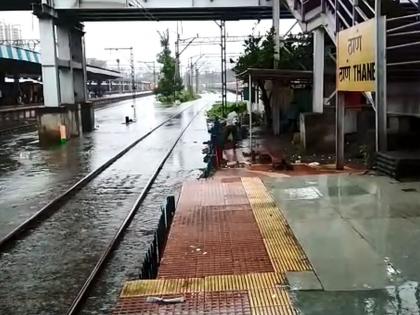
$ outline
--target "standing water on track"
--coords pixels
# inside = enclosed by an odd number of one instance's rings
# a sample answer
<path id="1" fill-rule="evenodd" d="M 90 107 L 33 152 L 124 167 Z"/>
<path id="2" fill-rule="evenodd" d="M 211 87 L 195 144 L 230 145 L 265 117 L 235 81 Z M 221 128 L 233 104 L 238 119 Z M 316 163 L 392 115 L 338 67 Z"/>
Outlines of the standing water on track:
<path id="1" fill-rule="evenodd" d="M 210 104 L 215 101 L 210 97 L 196 102 L 196 104 L 170 123 L 158 130 L 90 183 L 55 214 L 20 241 L 12 248 L 0 256 L 1 281 L 0 296 L 0 314 L 61 314 L 65 312 L 111 238 L 114 234 L 145 184 L 154 168 L 178 134 L 203 105 Z M 200 115 L 200 126 L 193 124 L 183 138 L 170 158 L 167 165 L 158 180 L 159 189 L 164 187 L 169 188 L 156 191 L 152 189 L 150 197 L 139 211 L 143 219 L 136 223 L 143 225 L 134 232 L 138 236 L 136 249 L 131 258 L 123 261 L 118 267 L 123 273 L 117 272 L 115 279 L 104 279 L 114 285 L 104 287 L 109 295 L 116 294 L 124 277 L 130 274 L 131 264 L 141 260 L 142 246 L 148 243 L 153 221 L 158 219 L 159 206 L 167 194 L 172 194 L 184 178 L 196 177 L 198 173 L 197 169 L 201 166 L 201 137 L 206 137 L 205 122 Z M 99 130 L 78 141 L 71 141 L 68 150 L 58 148 L 63 160 L 54 150 L 48 151 L 58 160 L 56 173 L 50 172 L 47 177 L 59 176 L 59 170 L 67 165 L 81 165 L 79 174 L 70 170 L 74 177 L 80 177 L 100 164 L 106 159 L 99 155 L 111 147 L 116 151 L 132 140 L 141 137 L 141 127 L 128 127 L 119 123 L 109 110 L 117 113 L 115 106 L 98 113 Z M 153 117 L 169 117 L 174 111 L 170 109 L 158 109 L 153 104 L 149 107 Z M 31 169 L 37 168 L 29 162 L 26 168 L 18 167 L 16 173 L 8 173 L 18 179 Z M 74 164 L 68 151 L 80 152 L 83 157 L 83 149 L 90 147 L 87 154 Z M 51 195 L 55 196 L 54 184 L 48 180 L 33 185 L 38 187 L 51 185 Z M 1 211 L 7 214 L 6 204 L 2 199 Z M 39 204 L 46 203 L 49 197 L 39 198 Z M 108 122 L 108 129 L 106 118 L 101 122 L 101 114 L 115 123 Z M 7 176 L 2 175 L 2 181 L 7 182 Z M 30 188 L 32 194 L 36 194 L 36 188 Z M 115 297 L 109 299 L 109 308 Z M 65 183 L 61 183 L 64 189 L 68 187 Z M 47 154 L 39 150 L 37 154 Z M 70 181 L 70 175 L 64 181 Z M 136 113 L 141 117 L 141 110 Z M 40 167 L 37 173 L 42 173 Z M 37 174 L 36 179 L 42 178 Z M 151 129 L 145 126 L 144 130 Z M 122 143 L 124 137 L 126 142 Z"/>

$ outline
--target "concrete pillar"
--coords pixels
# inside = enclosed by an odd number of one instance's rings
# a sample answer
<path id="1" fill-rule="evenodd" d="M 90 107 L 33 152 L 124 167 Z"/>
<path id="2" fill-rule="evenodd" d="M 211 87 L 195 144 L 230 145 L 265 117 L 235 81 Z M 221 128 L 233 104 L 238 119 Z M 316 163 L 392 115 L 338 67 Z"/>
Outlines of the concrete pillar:
<path id="1" fill-rule="evenodd" d="M 61 97 L 59 81 L 59 75 L 57 57 L 55 24 L 53 18 L 40 18 L 39 21 L 40 38 L 41 46 L 41 54 L 42 72 L 44 96 L 44 105 L 48 107 L 58 107 L 61 103 Z"/>
<path id="2" fill-rule="evenodd" d="M 84 35 L 81 24 L 69 24 L 49 15 L 43 14 L 39 14 L 39 20 L 40 30 L 42 70 L 45 108 L 38 114 L 40 144 L 55 144 L 60 142 L 60 127 L 65 125 L 66 129 L 67 139 L 81 135 L 82 131 L 82 116 L 81 107 L 86 106 L 87 96 L 86 63 L 84 49 Z M 91 105 L 87 105 L 87 110 L 82 111 L 91 117 L 87 121 L 92 121 L 93 109 Z M 85 127 L 83 123 L 84 130 L 93 130 L 93 122 L 92 126 Z"/>
<path id="3" fill-rule="evenodd" d="M 313 112 L 319 113 L 323 113 L 324 93 L 324 55 L 325 51 L 324 39 L 325 33 L 323 29 L 320 28 L 313 31 L 314 50 L 313 54 L 314 58 L 313 69 Z"/>
<path id="4" fill-rule="evenodd" d="M 19 76 L 17 75 L 15 75 L 13 79 L 14 79 L 13 84 L 13 95 L 14 99 L 18 105 L 22 104 L 22 95 L 20 95 L 20 87 Z"/>
<path id="5" fill-rule="evenodd" d="M 5 87 L 4 89 L 5 81 L 5 75 L 4 73 L 0 73 L 0 105 L 3 105 L 6 94 L 5 93 Z"/>
<path id="6" fill-rule="evenodd" d="M 278 80 L 274 80 L 272 86 L 271 106 L 272 114 L 272 126 L 273 134 L 277 136 L 278 135 L 280 135 L 281 123 L 281 115 L 280 108 L 281 110 L 280 96 L 280 92 L 281 86 L 279 81 Z"/>
<path id="7" fill-rule="evenodd" d="M 102 97 L 103 92 L 102 89 L 102 80 L 98 80 L 96 81 L 97 85 L 95 86 L 97 86 L 96 93 L 98 97 Z"/>
<path id="8" fill-rule="evenodd" d="M 61 64 L 59 67 L 59 84 L 60 88 L 61 100 L 60 105 L 65 104 L 75 104 L 74 85 L 73 74 L 73 70 L 71 66 L 72 55 L 71 48 L 71 27 L 64 25 L 57 25 L 56 29 L 57 31 L 57 56 L 61 62 Z"/>

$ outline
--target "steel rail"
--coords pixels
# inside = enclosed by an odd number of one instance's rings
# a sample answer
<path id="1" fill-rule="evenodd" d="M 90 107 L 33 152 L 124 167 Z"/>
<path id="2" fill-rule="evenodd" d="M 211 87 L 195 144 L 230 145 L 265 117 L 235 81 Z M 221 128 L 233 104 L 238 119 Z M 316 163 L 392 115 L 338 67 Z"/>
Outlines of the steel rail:
<path id="1" fill-rule="evenodd" d="M 22 125 L 9 128 L 0 130 L 0 138 L 5 136 L 8 135 L 15 133 L 15 132 L 32 130 L 35 131 L 37 127 L 37 123 L 32 123 L 30 124 Z"/>
<path id="2" fill-rule="evenodd" d="M 103 253 L 89 276 L 66 313 L 68 315 L 76 315 L 88 294 L 90 288 L 104 267 L 107 261 L 110 257 L 114 249 L 118 244 L 123 236 L 126 229 L 129 225 L 146 197 L 149 191 L 163 167 L 178 143 L 184 134 L 195 119 L 207 105 L 202 107 L 181 132 L 173 144 L 162 159 L 139 196 L 136 200 L 132 208 L 121 225 L 119 229 Z"/>
<path id="3" fill-rule="evenodd" d="M 0 253 L 12 245 L 15 240 L 16 240 L 31 227 L 32 227 L 40 223 L 39 220 L 48 218 L 73 196 L 95 178 L 103 172 L 138 144 L 164 125 L 195 105 L 193 104 L 182 110 L 160 123 L 138 139 L 133 142 L 117 154 L 104 163 L 99 167 L 91 172 L 76 183 L 63 193 L 49 202 L 29 218 L 22 223 L 0 240 Z"/>

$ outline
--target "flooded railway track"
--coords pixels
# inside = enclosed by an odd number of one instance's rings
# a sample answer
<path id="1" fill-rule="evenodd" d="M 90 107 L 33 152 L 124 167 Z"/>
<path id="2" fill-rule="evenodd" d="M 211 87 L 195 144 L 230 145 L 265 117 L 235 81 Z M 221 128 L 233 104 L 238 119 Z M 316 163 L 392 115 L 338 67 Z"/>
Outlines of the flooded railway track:
<path id="1" fill-rule="evenodd" d="M 175 118 L 179 116 L 193 105 L 190 106 L 173 115 L 156 126 L 138 139 L 133 142 L 117 154 L 108 160 L 99 167 L 92 171 L 76 183 L 63 193 L 49 202 L 29 218 L 22 223 L 0 240 L 0 253 L 9 247 L 13 245 L 15 241 L 20 239 L 27 232 L 35 226 L 41 223 L 60 208 L 60 206 L 75 195 L 80 190 L 90 182 L 113 164 L 120 159 L 141 142 L 151 135 L 153 133 Z"/>
<path id="2" fill-rule="evenodd" d="M 67 312 L 67 315 L 73 315 L 77 313 L 85 300 L 90 288 L 100 273 L 106 262 L 110 257 L 114 249 L 124 234 L 124 232 L 128 226 L 139 208 L 146 197 L 148 192 L 152 186 L 156 179 L 169 157 L 184 134 L 197 116 L 200 114 L 201 110 L 197 113 L 196 113 L 183 130 L 179 134 L 174 142 L 161 160 L 151 176 L 148 180 L 146 185 L 140 194 L 115 235 L 109 243 L 107 247 L 100 257 L 97 263 L 83 285 L 81 289 L 78 293 L 72 304 Z"/>

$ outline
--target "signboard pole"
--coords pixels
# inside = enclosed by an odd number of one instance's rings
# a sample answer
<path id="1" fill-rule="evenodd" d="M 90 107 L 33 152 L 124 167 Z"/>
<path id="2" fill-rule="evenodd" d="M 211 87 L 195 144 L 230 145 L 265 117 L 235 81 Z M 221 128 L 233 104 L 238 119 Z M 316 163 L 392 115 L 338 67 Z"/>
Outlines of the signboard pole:
<path id="1" fill-rule="evenodd" d="M 250 72 L 249 75 L 249 86 L 248 84 L 249 91 L 248 95 L 249 99 L 249 126 L 250 142 L 249 144 L 250 148 L 250 153 L 252 158 L 253 156 L 253 141 L 252 118 L 252 76 Z"/>
<path id="2" fill-rule="evenodd" d="M 376 71 L 375 75 L 376 79 L 376 93 L 375 97 L 376 113 L 376 151 L 387 151 L 387 85 L 386 52 L 386 24 L 385 17 L 380 15 L 380 1 L 376 0 L 376 5 Z"/>

